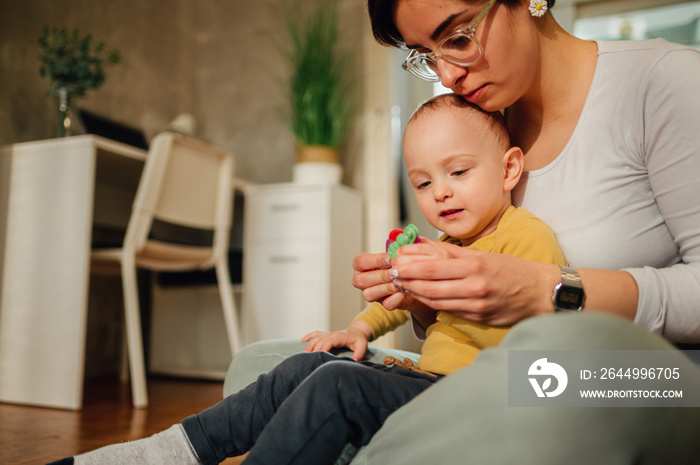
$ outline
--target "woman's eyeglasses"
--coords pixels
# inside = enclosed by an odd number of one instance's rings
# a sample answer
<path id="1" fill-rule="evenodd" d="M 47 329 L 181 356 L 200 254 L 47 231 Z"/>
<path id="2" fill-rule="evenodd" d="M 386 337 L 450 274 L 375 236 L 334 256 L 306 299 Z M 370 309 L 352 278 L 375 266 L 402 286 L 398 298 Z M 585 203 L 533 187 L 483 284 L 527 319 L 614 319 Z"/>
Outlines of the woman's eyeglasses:
<path id="1" fill-rule="evenodd" d="M 436 48 L 436 52 L 420 52 L 416 50 L 412 50 L 402 65 L 403 69 L 424 80 L 434 82 L 441 81 L 438 72 L 437 60 L 441 58 L 457 66 L 468 67 L 479 61 L 483 53 L 483 48 L 475 36 L 475 29 L 485 16 L 496 0 L 489 0 L 481 12 L 468 24 L 459 28 L 440 41 Z"/>

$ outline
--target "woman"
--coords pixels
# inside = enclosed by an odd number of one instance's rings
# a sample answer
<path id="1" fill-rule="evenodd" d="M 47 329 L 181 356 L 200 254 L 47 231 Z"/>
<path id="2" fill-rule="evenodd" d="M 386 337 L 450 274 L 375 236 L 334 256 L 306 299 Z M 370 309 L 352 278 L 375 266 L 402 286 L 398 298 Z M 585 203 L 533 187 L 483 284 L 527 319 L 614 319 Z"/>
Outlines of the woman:
<path id="1" fill-rule="evenodd" d="M 381 44 L 411 49 L 404 67 L 415 74 L 435 80 L 486 110 L 504 109 L 514 144 L 524 149 L 526 173 L 514 200 L 550 224 L 576 274 L 564 274 L 557 266 L 537 264 L 502 255 L 477 254 L 445 244 L 442 257 L 428 256 L 421 245 L 405 246 L 391 269 L 385 254 L 364 254 L 356 258 L 354 283 L 368 301 L 381 301 L 387 309 L 425 305 L 483 323 L 499 325 L 517 324 L 499 348 L 483 352 L 473 365 L 453 374 L 392 415 L 352 463 L 695 463 L 700 452 L 691 439 L 700 432 L 699 409 L 599 408 L 537 409 L 508 408 L 508 351 L 516 350 L 555 349 L 564 350 L 652 349 L 671 348 L 657 333 L 672 342 L 700 342 L 700 205 L 694 199 L 700 198 L 700 165 L 697 109 L 700 105 L 700 52 L 659 41 L 610 43 L 581 41 L 564 31 L 547 10 L 555 1 L 367 0 L 374 36 Z M 301 346 L 276 342 L 251 345 L 234 360 L 226 389 L 232 391 L 252 378 L 251 364 L 262 370 Z M 557 316 L 529 317 L 555 314 L 555 295 L 561 308 L 583 306 L 583 312 L 557 312 Z M 670 364 L 683 357 L 676 351 L 668 351 Z M 581 282 L 586 300 L 575 290 Z M 572 293 L 562 296 L 560 283 Z"/>
<path id="2" fill-rule="evenodd" d="M 699 52 L 662 43 L 597 43 L 580 40 L 566 33 L 549 14 L 532 16 L 525 1 L 491 2 L 397 0 L 370 0 L 368 4 L 375 35 L 380 42 L 411 48 L 411 61 L 416 62 L 415 54 L 433 52 L 444 39 L 487 8 L 472 38 L 458 32 L 459 40 L 478 41 L 484 49 L 480 59 L 466 68 L 443 56 L 431 65 L 444 86 L 486 110 L 504 109 L 513 144 L 524 149 L 526 178 L 518 188 L 519 203 L 553 227 L 568 259 L 578 270 L 585 292 L 585 309 L 613 313 L 634 321 L 676 342 L 700 342 L 700 284 L 700 204 L 687 201 L 700 195 L 696 174 L 700 169 L 700 158 L 695 153 L 698 145 L 696 107 L 700 103 Z M 554 312 L 551 294 L 562 276 L 558 267 L 536 264 L 501 256 L 480 257 L 477 271 L 472 257 L 453 247 L 449 250 L 456 259 L 437 263 L 417 263 L 408 256 L 398 261 L 394 270 L 406 291 L 434 309 L 453 310 L 463 317 L 491 324 L 513 324 L 525 318 Z M 358 257 L 355 284 L 364 290 L 365 299 L 373 301 L 392 295 L 385 304 L 396 309 L 400 295 L 394 294 L 389 275 L 367 271 L 382 268 L 380 255 Z M 443 47 L 445 54 L 453 53 L 450 40 Z M 433 280 L 420 280 L 429 273 Z"/>

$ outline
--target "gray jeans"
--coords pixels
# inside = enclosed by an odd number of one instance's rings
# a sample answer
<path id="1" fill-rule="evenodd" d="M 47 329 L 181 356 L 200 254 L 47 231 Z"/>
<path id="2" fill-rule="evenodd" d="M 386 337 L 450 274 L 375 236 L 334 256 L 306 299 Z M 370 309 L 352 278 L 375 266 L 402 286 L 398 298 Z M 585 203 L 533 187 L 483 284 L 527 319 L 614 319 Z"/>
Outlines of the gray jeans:
<path id="1" fill-rule="evenodd" d="M 334 464 L 348 442 L 357 447 L 367 444 L 389 415 L 439 380 L 440 376 L 418 373 L 404 368 L 338 357 L 325 352 L 303 353 L 287 358 L 248 386 L 199 414 L 187 418 L 181 422 L 191 444 L 203 465 L 217 464 L 229 457 L 238 456 L 250 450 L 243 464 L 258 464 L 281 465 Z"/>

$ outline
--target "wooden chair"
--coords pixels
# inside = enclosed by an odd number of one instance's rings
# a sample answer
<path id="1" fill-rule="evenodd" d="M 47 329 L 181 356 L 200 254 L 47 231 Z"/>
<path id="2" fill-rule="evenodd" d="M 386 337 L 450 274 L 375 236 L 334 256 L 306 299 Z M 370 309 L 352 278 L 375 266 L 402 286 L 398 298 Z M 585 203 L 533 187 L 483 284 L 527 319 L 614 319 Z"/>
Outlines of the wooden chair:
<path id="1" fill-rule="evenodd" d="M 215 268 L 232 356 L 239 348 L 240 342 L 237 315 L 228 266 L 228 250 L 233 204 L 233 185 L 234 159 L 230 154 L 209 144 L 172 133 L 166 132 L 158 135 L 153 139 L 138 187 L 122 248 L 97 250 L 92 252 L 92 261 L 96 268 L 109 263 L 120 263 L 125 307 L 127 347 L 134 407 L 144 407 L 148 405 L 147 389 L 136 275 L 137 267 L 158 271 L 186 271 Z M 175 225 L 214 231 L 211 245 L 204 246 L 185 245 L 155 240 L 149 237 L 154 220 L 170 223 Z"/>

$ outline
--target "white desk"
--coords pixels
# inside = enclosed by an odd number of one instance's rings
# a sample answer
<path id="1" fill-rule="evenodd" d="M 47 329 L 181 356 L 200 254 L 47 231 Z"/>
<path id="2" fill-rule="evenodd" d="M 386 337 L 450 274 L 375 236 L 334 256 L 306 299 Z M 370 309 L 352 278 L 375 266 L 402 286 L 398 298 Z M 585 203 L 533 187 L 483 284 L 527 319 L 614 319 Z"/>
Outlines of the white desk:
<path id="1" fill-rule="evenodd" d="M 95 136 L 78 136 L 67 138 L 15 144 L 0 149 L 0 401 L 80 410 L 82 402 L 90 254 L 93 221 L 127 225 L 132 199 L 117 201 L 110 191 L 127 189 L 135 193 L 146 152 L 136 148 Z M 95 198 L 104 199 L 109 203 L 109 210 L 95 204 Z M 96 189 L 95 178 L 101 179 Z"/>
<path id="2" fill-rule="evenodd" d="M 0 402 L 18 403 L 80 410 L 82 404 L 92 228 L 93 224 L 124 231 L 129 220 L 133 201 L 146 155 L 146 151 L 96 136 L 77 136 L 68 138 L 23 143 L 0 147 Z M 234 176 L 233 185 L 240 192 L 253 183 Z"/>

